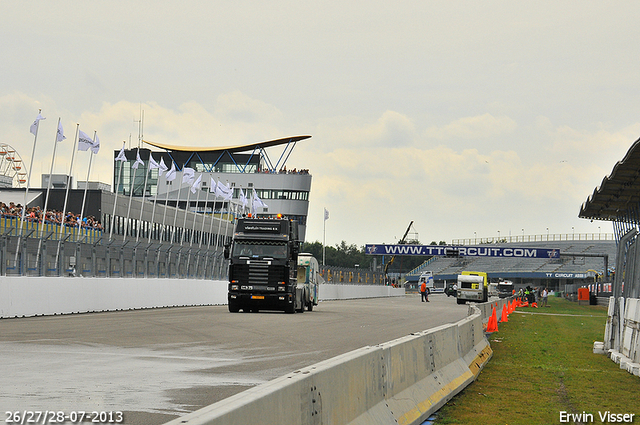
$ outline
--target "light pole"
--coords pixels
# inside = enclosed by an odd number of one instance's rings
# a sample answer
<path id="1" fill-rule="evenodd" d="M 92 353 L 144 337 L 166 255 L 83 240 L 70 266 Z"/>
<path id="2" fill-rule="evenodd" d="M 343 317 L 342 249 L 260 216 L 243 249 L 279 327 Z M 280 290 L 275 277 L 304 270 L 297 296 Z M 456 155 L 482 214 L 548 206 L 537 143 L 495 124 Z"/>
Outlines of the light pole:
<path id="1" fill-rule="evenodd" d="M 522 230 L 522 234 L 523 238 L 522 237 L 522 242 L 524 242 L 524 229 L 524 228 L 520 230 Z"/>
<path id="2" fill-rule="evenodd" d="M 474 231 L 474 244 L 477 244 L 477 232 Z"/>
<path id="3" fill-rule="evenodd" d="M 548 227 L 546 228 L 547 234 L 547 241 L 549 241 L 549 228 Z"/>
<path id="4" fill-rule="evenodd" d="M 572 240 L 575 240 L 575 228 L 576 227 L 572 226 Z"/>

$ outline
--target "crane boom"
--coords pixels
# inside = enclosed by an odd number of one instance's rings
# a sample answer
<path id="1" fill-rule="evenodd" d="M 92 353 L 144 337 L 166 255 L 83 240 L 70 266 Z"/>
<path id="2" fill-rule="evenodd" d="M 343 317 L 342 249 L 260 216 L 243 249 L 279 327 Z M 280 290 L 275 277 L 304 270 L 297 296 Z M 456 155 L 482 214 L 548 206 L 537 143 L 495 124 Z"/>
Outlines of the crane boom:
<path id="1" fill-rule="evenodd" d="M 411 221 L 404 234 L 402 238 L 398 243 L 398 244 L 402 244 L 406 243 L 406 238 L 412 226 L 414 221 Z M 388 269 L 393 263 L 395 259 L 395 254 L 387 263 L 384 270 L 385 280 L 386 280 Z"/>

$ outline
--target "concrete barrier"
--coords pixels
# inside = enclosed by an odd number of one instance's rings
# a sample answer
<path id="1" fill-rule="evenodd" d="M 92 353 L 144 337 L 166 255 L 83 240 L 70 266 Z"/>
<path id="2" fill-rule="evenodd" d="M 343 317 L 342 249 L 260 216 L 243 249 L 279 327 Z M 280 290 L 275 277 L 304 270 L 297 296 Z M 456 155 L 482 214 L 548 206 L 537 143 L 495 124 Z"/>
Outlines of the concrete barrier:
<path id="1" fill-rule="evenodd" d="M 227 281 L 184 279 L 159 279 L 68 277 L 19 277 L 3 276 L 0 280 L 0 318 L 79 313 L 182 306 L 219 305 L 227 304 Z M 405 290 L 386 286 L 321 284 L 319 291 L 320 300 L 397 296 L 403 296 Z"/>
<path id="2" fill-rule="evenodd" d="M 482 329 L 483 316 L 478 308 L 469 306 L 473 314 L 457 323 L 438 327 L 375 346 L 365 347 L 294 372 L 243 392 L 172 421 L 168 425 L 186 424 L 190 425 L 243 424 L 257 423 L 266 424 L 385 425 L 395 423 L 406 425 L 420 424 L 477 377 L 481 369 L 490 359 L 492 351 Z"/>

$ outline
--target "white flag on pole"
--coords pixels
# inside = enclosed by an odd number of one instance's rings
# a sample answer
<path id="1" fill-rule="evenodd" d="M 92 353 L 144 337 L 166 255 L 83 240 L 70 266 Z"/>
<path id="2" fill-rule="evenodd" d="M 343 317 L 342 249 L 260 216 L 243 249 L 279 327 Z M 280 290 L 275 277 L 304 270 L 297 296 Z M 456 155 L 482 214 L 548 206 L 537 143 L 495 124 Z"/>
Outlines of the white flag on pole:
<path id="1" fill-rule="evenodd" d="M 231 199 L 233 194 L 233 190 L 223 183 L 219 181 L 218 181 L 216 189 L 216 195 L 221 197 L 225 200 L 229 200 Z"/>
<path id="2" fill-rule="evenodd" d="M 329 219 L 329 213 L 327 209 L 325 207 L 324 210 L 324 219 L 325 221 Z"/>
<path id="3" fill-rule="evenodd" d="M 202 175 L 201 173 L 192 185 L 190 191 L 195 194 L 197 190 L 198 190 L 201 183 Z"/>
<path id="4" fill-rule="evenodd" d="M 168 168 L 164 162 L 164 157 L 161 156 L 161 159 L 159 165 L 159 176 L 162 176 L 163 173 L 168 171 Z"/>
<path id="5" fill-rule="evenodd" d="M 86 151 L 93 147 L 93 141 L 91 137 L 84 132 L 80 130 L 79 133 L 78 146 L 78 150 L 81 151 Z"/>
<path id="6" fill-rule="evenodd" d="M 210 193 L 214 193 L 217 197 L 218 196 L 217 191 L 217 184 L 215 180 L 211 176 L 211 184 L 209 190 Z"/>
<path id="7" fill-rule="evenodd" d="M 177 175 L 175 164 L 172 160 L 172 165 L 170 170 L 168 171 L 167 172 L 165 176 L 167 182 L 168 181 L 174 181 Z"/>
<path id="8" fill-rule="evenodd" d="M 253 188 L 253 200 L 252 205 L 254 209 L 260 207 L 264 208 L 268 208 L 268 205 L 263 202 L 258 196 L 255 190 L 255 188 Z"/>
<path id="9" fill-rule="evenodd" d="M 93 141 L 93 145 L 91 148 L 91 152 L 92 150 L 93 154 L 97 154 L 99 152 L 100 148 L 100 142 L 98 137 L 96 133 L 95 138 L 95 140 Z"/>
<path id="10" fill-rule="evenodd" d="M 36 135 L 39 125 L 39 121 L 47 118 L 43 117 L 41 117 L 43 116 L 39 113 L 32 125 L 30 127 L 30 132 L 34 135 Z"/>
<path id="11" fill-rule="evenodd" d="M 159 169 L 160 167 L 160 165 L 156 162 L 151 153 L 150 152 L 149 159 L 149 168 L 150 170 L 155 169 Z"/>
<path id="12" fill-rule="evenodd" d="M 139 154 L 139 150 L 137 150 L 137 156 L 135 161 L 133 165 L 132 166 L 133 169 L 136 169 L 140 166 L 138 165 L 143 165 L 144 163 L 141 159 Z"/>
<path id="13" fill-rule="evenodd" d="M 66 135 L 65 137 L 64 134 L 63 128 L 61 122 L 59 122 L 57 131 L 56 140 L 58 142 L 60 142 L 66 139 Z"/>
<path id="14" fill-rule="evenodd" d="M 128 160 L 125 153 L 124 144 L 119 153 L 115 159 L 115 161 L 120 161 L 124 162 L 128 161 Z"/>
<path id="15" fill-rule="evenodd" d="M 184 166 L 182 171 L 183 173 L 182 179 L 182 183 L 186 183 L 191 184 L 193 181 L 195 177 L 195 170 L 192 168 L 185 166 Z"/>
<path id="16" fill-rule="evenodd" d="M 248 202 L 248 200 L 245 195 L 241 187 L 240 189 L 239 196 L 239 200 L 242 205 L 243 208 L 245 208 Z"/>

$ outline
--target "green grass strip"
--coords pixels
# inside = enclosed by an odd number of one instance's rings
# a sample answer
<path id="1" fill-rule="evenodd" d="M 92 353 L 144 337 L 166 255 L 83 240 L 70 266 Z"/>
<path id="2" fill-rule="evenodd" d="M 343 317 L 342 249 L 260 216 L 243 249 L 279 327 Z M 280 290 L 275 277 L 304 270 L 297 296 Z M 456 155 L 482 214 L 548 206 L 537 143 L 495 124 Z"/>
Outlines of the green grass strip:
<path id="1" fill-rule="evenodd" d="M 604 355 L 593 354 L 593 341 L 602 341 L 607 317 L 607 307 L 583 305 L 560 298 L 549 297 L 549 308 L 520 308 L 509 316 L 508 323 L 499 323 L 499 331 L 488 336 L 493 352 L 492 358 L 482 371 L 478 379 L 445 405 L 438 413 L 435 424 L 501 424 L 516 425 L 577 423 L 581 421 L 561 421 L 561 412 L 576 414 L 591 414 L 584 423 L 603 423 L 598 415 L 606 412 L 635 414 L 632 423 L 640 423 L 640 379 L 626 372 Z"/>

